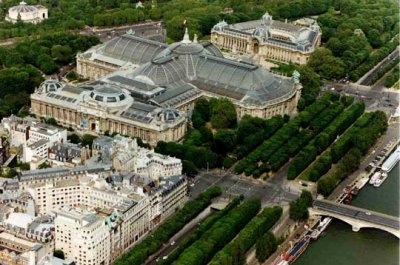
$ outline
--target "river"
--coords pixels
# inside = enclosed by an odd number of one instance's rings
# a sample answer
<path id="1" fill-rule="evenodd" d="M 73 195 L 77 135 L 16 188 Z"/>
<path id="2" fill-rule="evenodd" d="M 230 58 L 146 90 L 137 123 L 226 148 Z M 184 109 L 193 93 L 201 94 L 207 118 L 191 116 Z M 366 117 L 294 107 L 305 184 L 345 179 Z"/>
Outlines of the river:
<path id="1" fill-rule="evenodd" d="M 363 228 L 358 232 L 352 232 L 351 226 L 338 220 L 334 220 L 325 232 L 325 236 L 320 237 L 317 241 L 311 242 L 308 248 L 293 265 L 394 265 L 399 265 L 399 249 L 400 247 L 398 238 L 386 232 L 380 230 Z M 395 216 L 399 216 L 399 203 L 400 165 L 398 163 L 389 174 L 388 178 L 378 189 L 368 184 L 359 193 L 353 200 L 352 205 Z"/>

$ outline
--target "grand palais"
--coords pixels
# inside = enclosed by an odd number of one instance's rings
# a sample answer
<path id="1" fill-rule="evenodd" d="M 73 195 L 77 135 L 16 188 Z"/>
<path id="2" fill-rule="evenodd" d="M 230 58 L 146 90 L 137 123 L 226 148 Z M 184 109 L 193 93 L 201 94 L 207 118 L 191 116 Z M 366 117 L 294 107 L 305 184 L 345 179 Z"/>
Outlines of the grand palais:
<path id="1" fill-rule="evenodd" d="M 186 28 L 183 40 L 169 45 L 137 37 L 132 34 L 126 34 L 94 47 L 83 53 L 77 54 L 77 70 L 80 75 L 92 80 L 75 86 L 51 80 L 45 81 L 31 96 L 31 111 L 38 116 L 52 117 L 61 125 L 83 132 L 89 131 L 100 134 L 107 132 L 139 137 L 153 145 L 158 141 L 178 141 L 184 137 L 188 118 L 197 99 L 201 97 L 222 97 L 230 99 L 235 104 L 239 120 L 244 114 L 265 118 L 280 114 L 295 114 L 301 91 L 298 72 L 294 73 L 292 78 L 278 76 L 257 65 L 226 59 L 215 45 L 207 41 L 197 41 L 196 35 L 191 41 Z"/>

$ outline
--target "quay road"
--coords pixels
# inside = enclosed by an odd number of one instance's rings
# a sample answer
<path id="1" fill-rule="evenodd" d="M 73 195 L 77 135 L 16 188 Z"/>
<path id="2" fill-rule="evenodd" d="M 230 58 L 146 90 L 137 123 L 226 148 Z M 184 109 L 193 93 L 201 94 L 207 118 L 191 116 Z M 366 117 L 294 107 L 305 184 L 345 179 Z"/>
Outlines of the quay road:
<path id="1" fill-rule="evenodd" d="M 398 56 L 399 56 L 399 45 L 396 49 L 385 58 L 376 65 L 369 71 L 356 82 L 356 84 L 365 85 L 369 85 L 372 79 L 378 71 L 389 63 L 395 58 Z"/>
<path id="2" fill-rule="evenodd" d="M 353 173 L 342 181 L 336 188 L 328 198 L 330 200 L 335 200 L 342 194 L 345 187 L 352 183 L 357 177 L 365 171 L 365 169 L 385 147 L 388 143 L 397 143 L 399 139 L 399 124 L 397 123 L 389 125 L 387 130 L 381 137 L 375 145 L 371 150 L 361 162 L 358 170 Z"/>
<path id="3" fill-rule="evenodd" d="M 374 224 L 380 225 L 399 230 L 400 228 L 400 220 L 396 217 L 372 211 L 367 210 L 360 208 L 348 205 L 340 204 L 330 201 L 326 200 L 315 200 L 313 203 L 313 207 L 318 209 L 324 211 L 340 215 L 367 222 Z"/>

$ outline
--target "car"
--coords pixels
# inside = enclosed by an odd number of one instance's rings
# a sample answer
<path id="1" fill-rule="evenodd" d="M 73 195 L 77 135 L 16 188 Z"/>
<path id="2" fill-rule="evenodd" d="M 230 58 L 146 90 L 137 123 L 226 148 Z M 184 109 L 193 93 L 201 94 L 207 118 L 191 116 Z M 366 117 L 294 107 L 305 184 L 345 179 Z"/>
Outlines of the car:
<path id="1" fill-rule="evenodd" d="M 194 187 L 195 183 L 191 183 L 193 184 L 190 184 L 190 187 Z"/>
<path id="2" fill-rule="evenodd" d="M 371 212 L 365 212 L 366 215 L 371 215 Z"/>
<path id="3" fill-rule="evenodd" d="M 169 259 L 168 258 L 167 254 L 166 256 L 163 256 L 163 260 Z"/>
<path id="4" fill-rule="evenodd" d="M 176 244 L 175 243 L 177 242 L 173 241 L 169 244 L 172 246 Z"/>

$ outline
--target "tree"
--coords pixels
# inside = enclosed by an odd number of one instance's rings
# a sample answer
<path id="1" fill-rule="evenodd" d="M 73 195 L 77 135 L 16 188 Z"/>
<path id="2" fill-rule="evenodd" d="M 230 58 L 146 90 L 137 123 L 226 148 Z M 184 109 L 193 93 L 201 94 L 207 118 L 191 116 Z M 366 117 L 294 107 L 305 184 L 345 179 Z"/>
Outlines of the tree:
<path id="1" fill-rule="evenodd" d="M 302 190 L 300 198 L 304 203 L 307 207 L 311 207 L 312 206 L 313 198 L 311 192 L 307 190 Z"/>
<path id="2" fill-rule="evenodd" d="M 275 237 L 271 232 L 267 232 L 258 239 L 256 243 L 256 256 L 259 262 L 262 263 L 273 253 L 276 251 L 277 245 L 277 241 Z"/>
<path id="3" fill-rule="evenodd" d="M 96 136 L 88 134 L 84 134 L 82 137 L 82 141 L 81 142 L 82 146 L 89 146 L 90 149 L 92 146 L 93 141 L 97 138 Z"/>
<path id="4" fill-rule="evenodd" d="M 240 242 L 234 242 L 234 243 L 232 246 L 232 265 L 245 265 L 246 263 L 246 254 Z"/>
<path id="5" fill-rule="evenodd" d="M 68 135 L 67 139 L 72 143 L 74 144 L 78 144 L 81 143 L 81 139 L 80 138 L 77 134 L 73 133 L 69 135 Z"/>
<path id="6" fill-rule="evenodd" d="M 46 163 L 48 162 L 45 162 L 41 163 L 38 167 L 38 169 L 43 169 L 52 167 L 49 165 L 51 164 Z"/>
<path id="7" fill-rule="evenodd" d="M 201 98 L 197 100 L 193 111 L 198 113 L 202 119 L 206 122 L 208 122 L 210 119 L 210 108 L 208 100 L 205 99 L 205 98 Z"/>
<path id="8" fill-rule="evenodd" d="M 188 176 L 195 176 L 198 172 L 197 168 L 193 162 L 187 160 L 183 160 L 182 162 L 183 172 L 185 174 Z"/>
<path id="9" fill-rule="evenodd" d="M 309 216 L 308 208 L 305 200 L 303 200 L 299 198 L 299 199 L 290 202 L 289 207 L 290 205 L 289 211 L 289 215 L 292 220 L 299 221 L 299 220 L 302 221 L 307 220 Z"/>
<path id="10" fill-rule="evenodd" d="M 60 63 L 67 63 L 71 61 L 73 56 L 73 52 L 70 46 L 68 45 L 54 45 L 51 49 L 51 54 L 55 61 L 59 62 Z"/>
<path id="11" fill-rule="evenodd" d="M 53 252 L 54 257 L 56 257 L 64 260 L 65 258 L 64 252 L 60 249 L 58 249 L 54 250 L 54 254 Z"/>
<path id="12" fill-rule="evenodd" d="M 221 129 L 214 134 L 213 145 L 213 151 L 220 154 L 225 154 L 228 152 L 233 150 L 236 145 L 236 136 L 235 131 L 231 130 L 229 130 Z"/>
<path id="13" fill-rule="evenodd" d="M 211 122 L 212 126 L 216 129 L 231 128 L 235 127 L 237 122 L 237 116 L 235 107 L 231 101 L 228 99 L 222 98 L 220 99 L 211 99 L 209 105 L 210 103 L 211 111 Z"/>
<path id="14" fill-rule="evenodd" d="M 21 171 L 25 171 L 30 170 L 30 164 L 28 163 L 20 163 L 19 167 Z"/>

